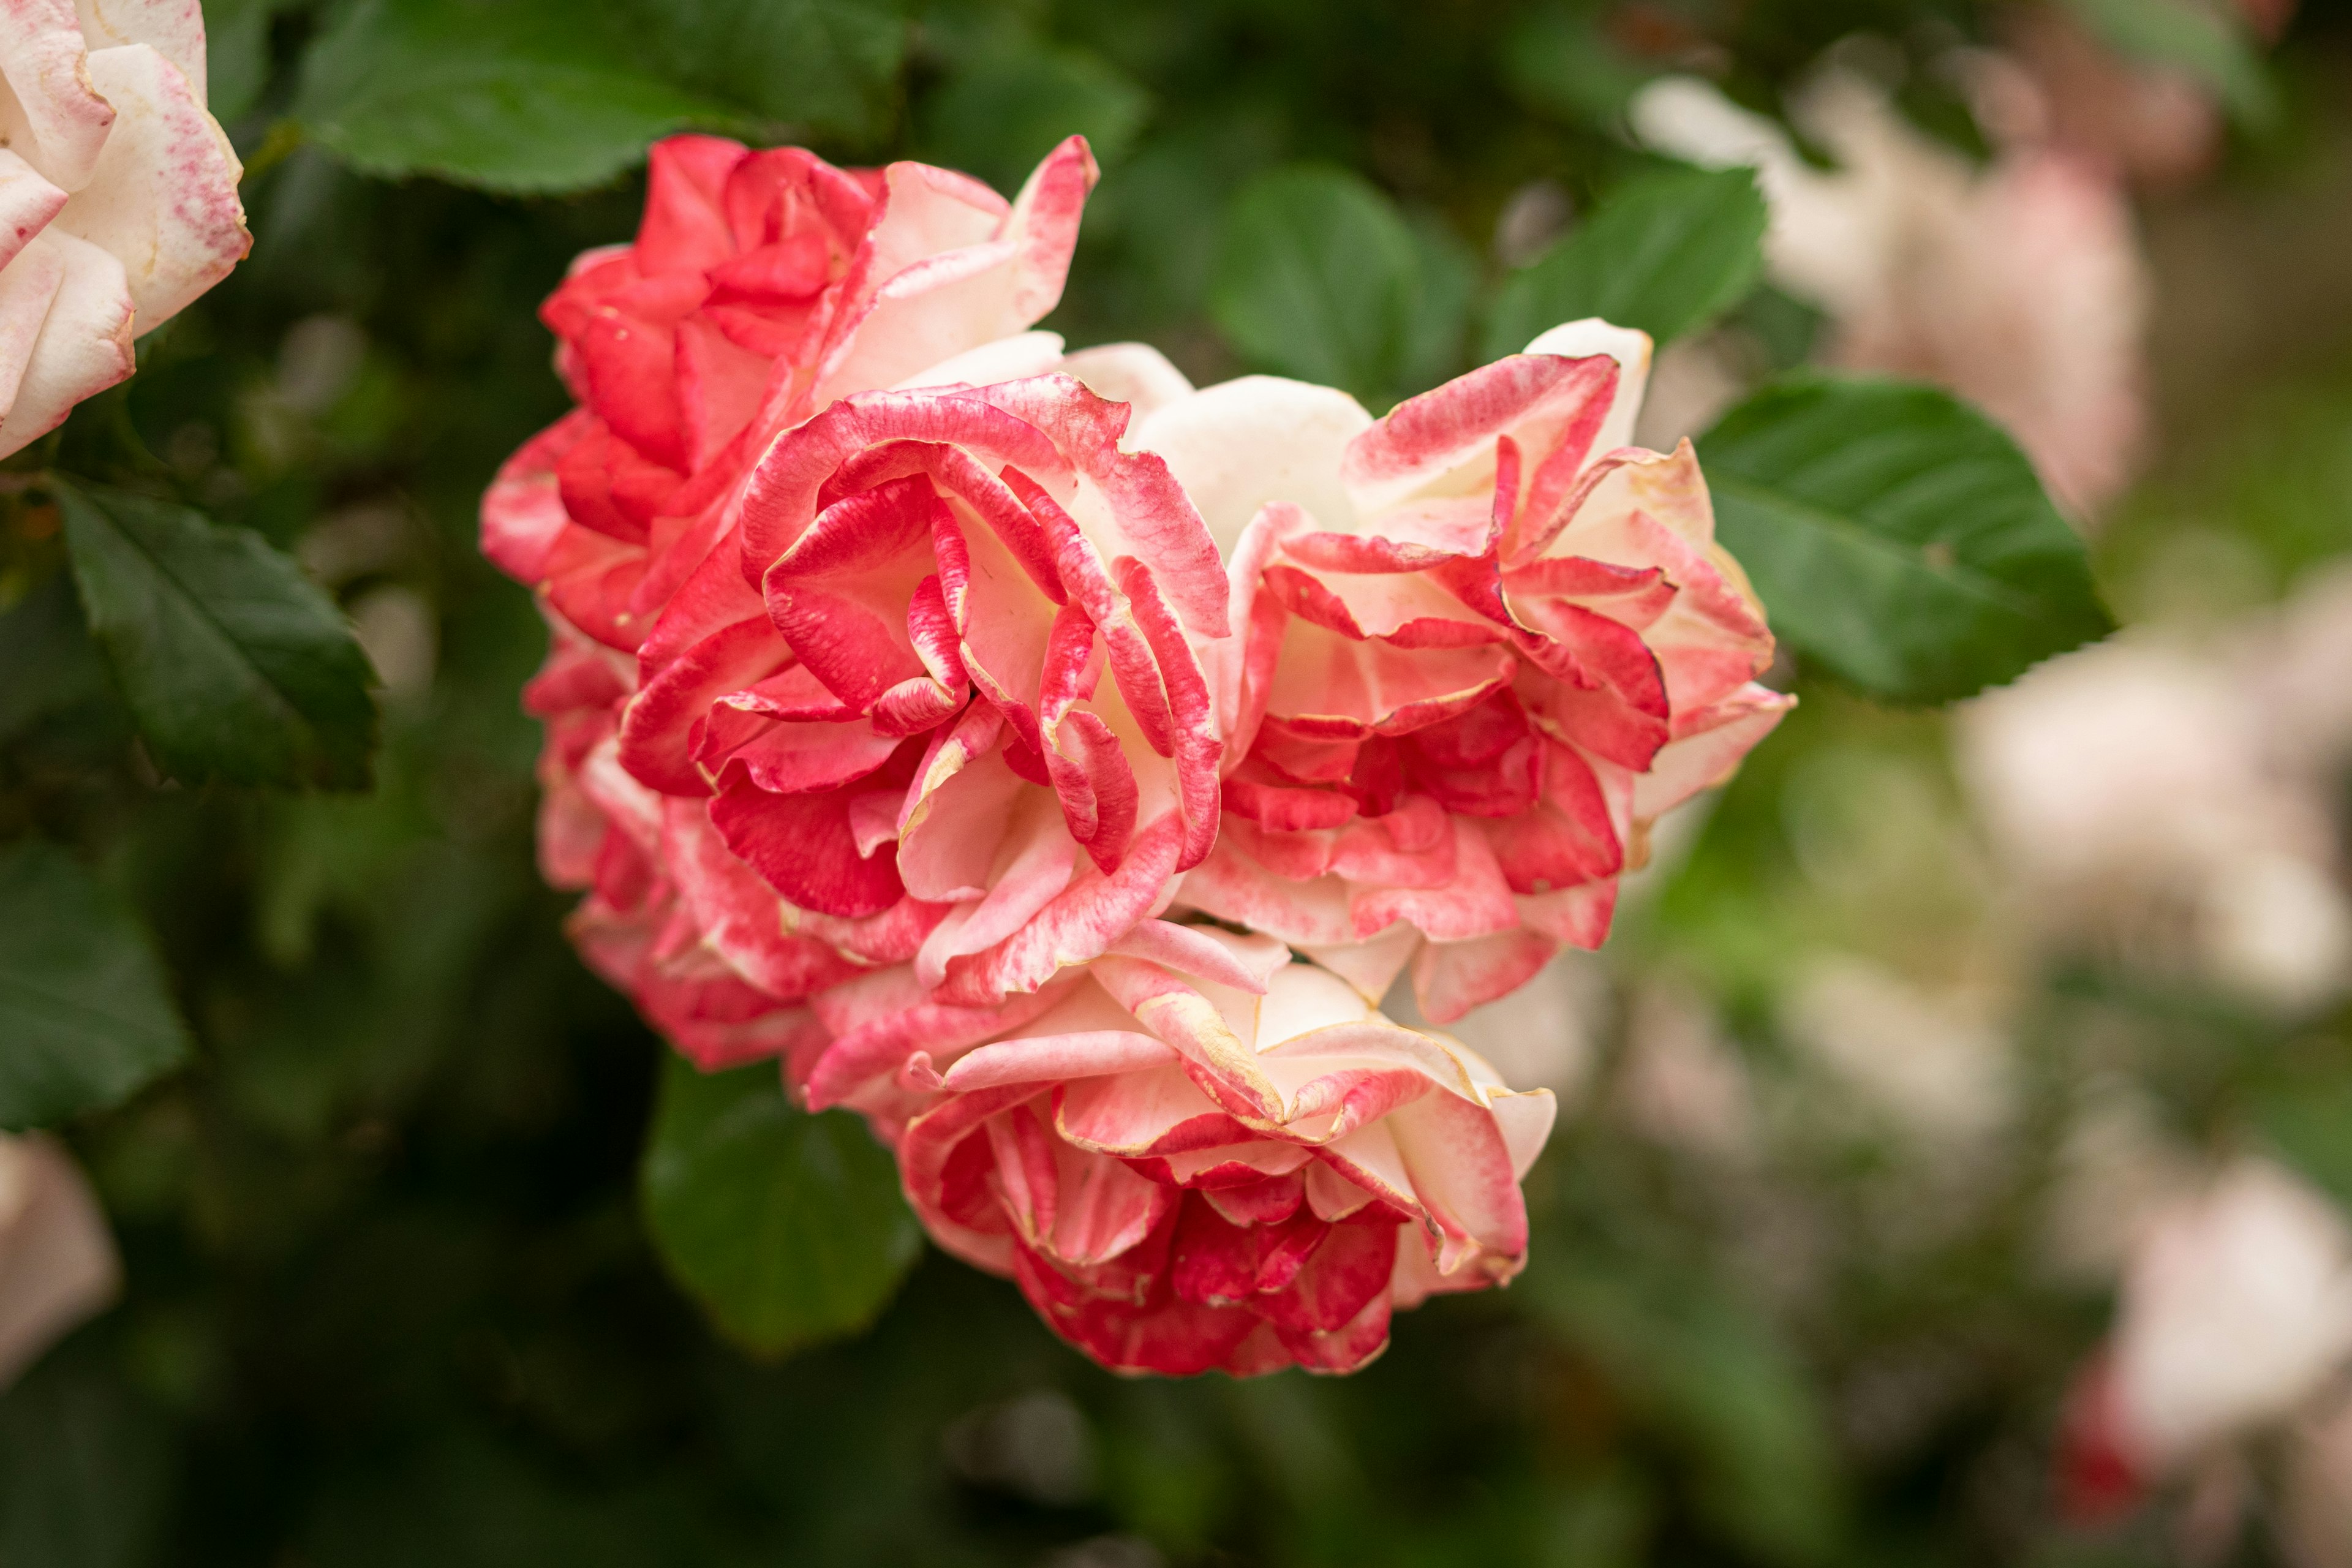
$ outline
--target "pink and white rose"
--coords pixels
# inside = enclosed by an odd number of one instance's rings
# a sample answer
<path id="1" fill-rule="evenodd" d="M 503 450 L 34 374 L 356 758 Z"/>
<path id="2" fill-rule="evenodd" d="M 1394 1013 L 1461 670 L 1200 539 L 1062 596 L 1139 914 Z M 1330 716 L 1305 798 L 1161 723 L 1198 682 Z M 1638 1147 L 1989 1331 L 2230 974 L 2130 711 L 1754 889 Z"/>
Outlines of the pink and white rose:
<path id="1" fill-rule="evenodd" d="M 1649 826 L 1660 814 L 1727 776 L 1792 701 L 1758 683 L 1774 651 L 1761 608 L 1737 565 L 1715 542 L 1708 493 L 1689 444 L 1664 455 L 1628 446 L 1651 355 L 1647 337 L 1590 321 L 1556 329 L 1516 354 L 1405 403 L 1377 422 L 1343 392 L 1271 377 L 1246 377 L 1167 405 L 1141 425 L 1135 444 L 1165 456 L 1227 554 L 1240 634 L 1213 651 L 1225 749 L 1224 828 L 1212 857 L 1184 881 L 1182 903 L 1310 952 L 1376 996 L 1410 963 L 1422 1014 L 1440 1026 L 1524 983 L 1563 944 L 1596 948 L 1610 929 L 1618 877 L 1644 862 Z"/>
<path id="2" fill-rule="evenodd" d="M 700 137 L 656 148 L 646 223 L 635 247 L 584 258 L 547 311 L 564 340 L 558 360 L 586 405 L 520 451 L 484 501 L 485 551 L 544 595 L 558 642 L 530 701 L 550 721 L 542 851 L 553 880 L 594 889 L 573 925 L 583 952 L 689 1054 L 709 1066 L 800 1041 L 798 1002 L 866 968 L 908 963 L 943 1004 L 998 1002 L 1094 955 L 1160 904 L 1215 835 L 1217 746 L 1194 640 L 1223 635 L 1226 584 L 1212 542 L 1159 459 L 1119 449 L 1130 404 L 1106 402 L 1086 382 L 1149 404 L 1191 389 L 1156 353 L 1129 344 L 1063 357 L 1057 337 L 1020 331 L 1055 302 L 1094 165 L 1077 138 L 1055 151 L 1011 205 L 965 177 L 912 163 L 853 177 L 793 150 L 764 154 Z"/>
<path id="3" fill-rule="evenodd" d="M 60 425 L 75 404 L 131 376 L 135 367 L 131 344 L 225 278 L 251 245 L 236 188 L 243 171 L 226 136 L 206 110 L 205 31 L 199 0 L 23 0 L 0 12 L 0 457 L 15 452 Z"/>
<path id="4" fill-rule="evenodd" d="M 1408 1030 L 1378 1015 L 1349 983 L 1267 938 L 1154 920 L 1127 934 L 1116 951 L 1056 984 L 1034 1017 L 974 1040 L 939 1036 L 881 1079 L 846 1087 L 894 1137 L 908 1194 L 935 1241 L 967 1262 L 1012 1278 L 1055 1331 L 1109 1367 L 1172 1374 L 1357 1369 L 1386 1346 L 1391 1314 L 1432 1294 L 1506 1283 L 1525 1263 L 1528 1226 L 1518 1182 L 1542 1147 L 1555 1113 L 1549 1090 L 1516 1094 L 1476 1056 L 1446 1037 Z"/>

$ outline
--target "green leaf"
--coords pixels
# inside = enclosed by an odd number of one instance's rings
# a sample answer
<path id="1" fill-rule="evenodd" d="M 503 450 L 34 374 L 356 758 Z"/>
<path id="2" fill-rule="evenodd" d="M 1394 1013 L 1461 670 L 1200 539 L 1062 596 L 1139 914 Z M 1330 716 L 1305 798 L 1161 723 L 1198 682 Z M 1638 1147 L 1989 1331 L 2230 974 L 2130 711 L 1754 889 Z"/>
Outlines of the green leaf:
<path id="1" fill-rule="evenodd" d="M 2070 6 L 2087 26 L 2118 51 L 2152 62 L 2178 67 L 2203 79 L 2223 100 L 2234 120 L 2259 129 L 2274 121 L 2278 107 L 2274 84 L 2244 26 L 2222 8 L 2193 0 L 2067 0 Z"/>
<path id="2" fill-rule="evenodd" d="M 651 140 L 690 122 L 729 119 L 721 107 L 655 74 L 612 13 L 594 0 L 356 0 L 330 22 L 310 48 L 292 114 L 312 137 L 363 172 L 390 178 L 423 173 L 507 192 L 577 190 L 610 180 L 640 160 Z"/>
<path id="3" fill-rule="evenodd" d="M 1371 405 L 1380 406 L 1397 390 L 1424 291 L 1420 247 L 1391 201 L 1360 176 L 1339 169 L 1298 165 L 1262 174 L 1244 186 L 1229 210 L 1211 291 L 1211 312 L 1224 335 L 1245 358 L 1280 374 L 1342 387 Z"/>
<path id="4" fill-rule="evenodd" d="M 2007 433 L 1942 390 L 1892 382 L 1798 376 L 1770 384 L 1728 413 L 1697 447 L 1715 503 L 1718 539 L 1748 572 L 1779 636 L 1862 690 L 1895 700 L 1929 702 L 1957 699 L 2014 678 L 2036 662 L 2106 635 L 2113 624 L 2097 597 L 2080 541 L 2048 500 L 2030 464 Z"/>
<path id="5" fill-rule="evenodd" d="M 1085 134 L 1099 163 L 1115 164 L 1133 142 L 1148 115 L 1150 101 L 1144 90 L 1098 57 L 1076 48 L 1009 43 L 990 47 L 956 71 L 928 102 L 924 137 L 935 160 L 975 174 L 1010 195 L 1040 160 L 1070 133 Z"/>
<path id="6" fill-rule="evenodd" d="M 1551 326 L 1592 316 L 1646 331 L 1659 346 L 1713 320 L 1748 296 L 1759 278 L 1768 211 L 1750 171 L 1740 168 L 1722 171 L 1675 170 L 1632 181 L 1598 209 L 1588 221 L 1503 285 L 1488 321 L 1485 342 L 1488 359 L 1514 353 Z"/>
<path id="7" fill-rule="evenodd" d="M 0 617 L 0 670 L 10 672 L 0 683 L 0 742 L 10 741 L 47 717 L 104 697 L 108 689 L 106 672 L 81 617 L 68 574 L 56 571 Z"/>
<path id="8" fill-rule="evenodd" d="M 34 839 L 0 850 L 0 1126 L 14 1130 L 56 1123 L 83 1111 L 118 1103 L 188 1056 L 191 1043 L 168 995 L 161 963 L 134 916 L 60 848 Z"/>
<path id="9" fill-rule="evenodd" d="M 243 783 L 365 787 L 376 727 L 369 666 L 338 608 L 293 563 L 247 530 L 215 527 L 189 509 L 130 493 L 54 481 L 75 576 L 89 622 L 159 768 L 184 783 L 216 778 Z"/>
<path id="10" fill-rule="evenodd" d="M 856 1117 L 843 1110 L 810 1116 L 787 1102 L 774 1062 L 706 1076 L 673 1054 L 667 1061 L 642 1173 L 642 1194 L 650 1231 L 672 1274 L 702 1303 L 723 1331 L 757 1353 L 772 1354 L 862 1328 L 882 1309 L 919 1249 L 920 1233 L 900 1195 L 894 1163 Z"/>
<path id="11" fill-rule="evenodd" d="M 891 95 L 904 56 L 909 28 L 898 5 L 879 0 L 629 0 L 639 36 L 658 51 L 669 74 L 685 86 L 780 124 L 857 135 L 871 135 L 885 126 L 892 106 Z"/>

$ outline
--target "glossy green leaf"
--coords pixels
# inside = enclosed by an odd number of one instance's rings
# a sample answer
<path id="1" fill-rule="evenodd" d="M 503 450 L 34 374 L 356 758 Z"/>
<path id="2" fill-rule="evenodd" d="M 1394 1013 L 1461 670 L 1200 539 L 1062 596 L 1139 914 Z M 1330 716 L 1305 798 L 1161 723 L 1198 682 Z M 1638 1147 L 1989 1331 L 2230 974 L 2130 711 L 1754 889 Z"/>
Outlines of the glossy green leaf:
<path id="1" fill-rule="evenodd" d="M 2244 24 L 2229 10 L 2193 0 L 2067 0 L 2070 6 L 2089 27 L 2119 51 L 2151 62 L 2179 68 L 2205 79 L 2240 121 L 2258 126 L 2269 123 L 2277 113 L 2276 89 Z"/>
<path id="2" fill-rule="evenodd" d="M 651 140 L 690 122 L 729 119 L 725 107 L 673 83 L 613 11 L 593 0 L 358 0 L 335 16 L 310 47 L 292 114 L 311 136 L 363 172 L 386 177 L 426 174 L 499 190 L 520 192 L 573 190 L 610 180 L 640 160 Z"/>
<path id="3" fill-rule="evenodd" d="M 1953 700 L 2013 679 L 2036 662 L 2104 636 L 2113 626 L 2096 595 L 2080 541 L 2056 510 L 2016 443 L 1986 417 L 1938 389 L 1884 381 L 1799 377 L 1770 384 L 1733 410 L 1698 443 L 1723 543 L 1748 572 L 1780 637 L 1856 687 L 1879 697 L 1919 702 Z"/>
<path id="4" fill-rule="evenodd" d="M 1220 329 L 1244 357 L 1279 374 L 1344 388 L 1376 407 L 1394 392 L 1423 290 L 1421 257 L 1412 232 L 1389 199 L 1358 174 L 1302 164 L 1264 174 L 1244 186 L 1229 209 L 1211 292 L 1211 310 Z"/>
<path id="5" fill-rule="evenodd" d="M 1708 322 L 1746 297 L 1759 279 L 1768 211 L 1750 171 L 1743 168 L 1721 171 L 1675 170 L 1629 183 L 1547 254 L 1505 281 L 1488 319 L 1485 347 L 1488 359 L 1519 352 L 1536 336 L 1559 323 L 1594 316 L 1646 331 L 1659 346 Z"/>
<path id="6" fill-rule="evenodd" d="M 118 1103 L 188 1056 L 191 1044 L 172 1002 L 152 942 L 133 915 L 63 850 L 36 839 L 0 849 L 0 1127 L 16 1129 L 56 1123 L 81 1112 Z"/>
<path id="7" fill-rule="evenodd" d="M 899 6 L 889 0 L 627 0 L 639 40 L 656 53 L 667 74 L 684 87 L 779 125 L 863 135 L 880 128 L 892 108 L 892 90 L 905 53 L 908 28 Z"/>
<path id="8" fill-rule="evenodd" d="M 1070 133 L 1085 134 L 1099 164 L 1115 164 L 1132 142 L 1149 113 L 1150 99 L 1135 83 L 1096 55 L 1082 49 L 1008 44 L 988 49 L 958 68 L 929 102 L 924 120 L 925 140 L 935 161 L 971 173 L 1011 195 L 1042 158 Z"/>
<path id="9" fill-rule="evenodd" d="M 191 510 L 127 492 L 70 485 L 55 482 L 76 580 L 89 620 L 157 765 L 177 780 L 362 787 L 367 782 L 376 724 L 369 667 L 338 607 L 286 557 L 247 530 L 216 527 Z"/>
<path id="10" fill-rule="evenodd" d="M 811 1116 L 788 1103 L 773 1062 L 707 1076 L 674 1055 L 667 1060 L 642 1175 L 642 1193 L 648 1226 L 672 1274 L 703 1304 L 721 1331 L 751 1350 L 768 1355 L 856 1331 L 880 1311 L 919 1251 L 921 1233 L 901 1198 L 894 1163 L 856 1117 L 843 1110 Z"/>

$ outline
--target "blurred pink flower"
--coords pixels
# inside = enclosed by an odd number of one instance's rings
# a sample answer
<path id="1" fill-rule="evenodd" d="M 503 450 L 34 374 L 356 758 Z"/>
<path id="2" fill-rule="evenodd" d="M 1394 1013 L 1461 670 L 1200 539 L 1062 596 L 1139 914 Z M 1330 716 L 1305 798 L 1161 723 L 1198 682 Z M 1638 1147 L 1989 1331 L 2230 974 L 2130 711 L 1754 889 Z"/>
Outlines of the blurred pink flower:
<path id="1" fill-rule="evenodd" d="M 2303 1181 L 2266 1161 L 2246 1157 L 2220 1173 L 2208 1188 L 2159 1213 L 2139 1239 L 2126 1268 L 2116 1323 L 2106 1352 L 2084 1373 L 2071 1408 L 2061 1468 L 2081 1514 L 2110 1512 L 2226 1445 L 2287 1420 L 2321 1391 L 2352 1354 L 2352 1233 L 2335 1206 Z"/>
<path id="2" fill-rule="evenodd" d="M 102 1211 L 82 1172 L 60 1143 L 45 1135 L 0 1136 L 0 1388 L 5 1387 L 63 1335 L 112 1303 L 121 1289 L 121 1264 Z"/>
<path id="3" fill-rule="evenodd" d="M 1848 76 L 1820 80 L 1793 107 L 1800 122 L 1840 160 L 1839 169 L 1823 173 L 1804 161 L 1778 124 L 1734 106 L 1714 88 L 1691 78 L 1666 79 L 1643 90 L 1632 110 L 1636 131 L 1653 146 L 1710 166 L 1755 165 L 1773 211 L 1766 254 L 1776 282 L 1827 312 L 1835 329 L 1826 357 L 1842 368 L 1906 375 L 1943 384 L 1979 405 L 2014 434 L 2058 499 L 2079 515 L 2093 513 L 2132 478 L 2145 425 L 2142 343 L 2149 288 L 2123 195 L 2091 167 L 2051 148 L 2010 151 L 1981 172 L 1909 125 L 1877 89 Z"/>
<path id="4" fill-rule="evenodd" d="M 1728 774 L 1792 700 L 1756 683 L 1774 648 L 1759 606 L 1736 563 L 1714 543 L 1709 498 L 1689 445 L 1664 456 L 1628 446 L 1650 360 L 1647 338 L 1591 321 L 1553 330 L 1517 354 L 1403 404 L 1378 422 L 1340 391 L 1268 377 L 1245 377 L 1169 404 L 1139 425 L 1134 444 L 1165 456 L 1225 552 L 1241 629 L 1210 655 L 1226 743 L 1223 830 L 1211 857 L 1184 881 L 1183 903 L 1308 951 L 1377 998 L 1409 962 L 1422 1014 L 1441 1026 L 1526 982 L 1563 943 L 1595 948 L 1608 932 L 1619 874 L 1642 865 L 1655 816 Z"/>
<path id="5" fill-rule="evenodd" d="M 0 71 L 10 88 L 10 134 L 0 145 L 0 457 L 16 451 L 58 426 L 76 403 L 130 377 L 134 368 L 131 344 L 225 278 L 251 245 L 236 189 L 242 170 L 226 138 L 205 109 L 206 64 L 204 17 L 198 0 L 147 0 L 101 6 L 68 0 L 18 0 L 0 21 Z"/>
<path id="6" fill-rule="evenodd" d="M 1963 708 L 1957 725 L 1959 772 L 2032 921 L 2049 933 L 2112 944 L 2159 968 L 2192 964 L 2210 978 L 2283 1007 L 2304 1006 L 2342 991 L 2352 950 L 2352 910 L 2334 876 L 2335 833 L 2320 798 L 2306 782 L 2264 764 L 2270 743 L 2248 682 L 2227 662 L 2179 649 L 2124 639 L 2062 657 Z"/>

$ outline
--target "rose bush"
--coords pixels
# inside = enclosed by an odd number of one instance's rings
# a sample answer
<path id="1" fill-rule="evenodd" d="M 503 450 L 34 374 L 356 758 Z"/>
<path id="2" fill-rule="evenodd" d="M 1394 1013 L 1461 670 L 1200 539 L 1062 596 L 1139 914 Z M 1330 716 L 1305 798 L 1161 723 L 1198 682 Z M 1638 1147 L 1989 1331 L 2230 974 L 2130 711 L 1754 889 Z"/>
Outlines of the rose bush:
<path id="1" fill-rule="evenodd" d="M 1377 422 L 1343 392 L 1271 377 L 1245 377 L 1168 404 L 1140 425 L 1135 445 L 1165 457 L 1226 553 L 1241 634 L 1213 649 L 1225 750 L 1224 829 L 1211 858 L 1185 879 L 1183 903 L 1312 952 L 1376 997 L 1409 962 L 1423 1016 L 1442 1025 L 1522 984 L 1564 943 L 1594 948 L 1607 933 L 1619 875 L 1642 865 L 1655 816 L 1727 774 L 1792 700 L 1757 683 L 1774 650 L 1760 608 L 1736 563 L 1715 544 L 1706 488 L 1689 444 L 1663 456 L 1627 446 L 1649 362 L 1647 337 L 1591 321 L 1556 328 L 1517 354 L 1408 401 Z"/>
<path id="2" fill-rule="evenodd" d="M 810 1099 L 862 1103 L 897 1146 L 907 1192 L 932 1237 L 960 1258 L 1014 1279 L 1049 1325 L 1104 1364 L 1129 1372 L 1258 1373 L 1291 1364 L 1350 1372 L 1385 1348 L 1391 1313 L 1436 1293 L 1507 1282 L 1524 1263 L 1528 1231 L 1518 1181 L 1541 1148 L 1555 1113 L 1549 1089 L 1518 1095 L 1458 1042 L 1402 1028 L 1379 1015 L 1349 983 L 1267 938 L 1153 920 L 1129 931 L 1114 952 L 1055 984 L 1016 1026 L 961 1036 L 932 1027 L 891 1067 L 845 1059 L 838 1045 L 816 1063 Z M 854 1025 L 854 1015 L 904 1016 L 887 973 L 818 1001 L 829 1023 Z"/>
<path id="3" fill-rule="evenodd" d="M 0 457 L 16 451 L 58 426 L 78 402 L 128 378 L 135 367 L 131 344 L 226 277 L 250 247 L 237 189 L 242 169 L 226 136 L 207 110 L 205 22 L 198 0 L 147 0 L 103 6 L 69 0 L 25 0 L 0 16 L 0 73 L 9 89 L 0 144 Z"/>

